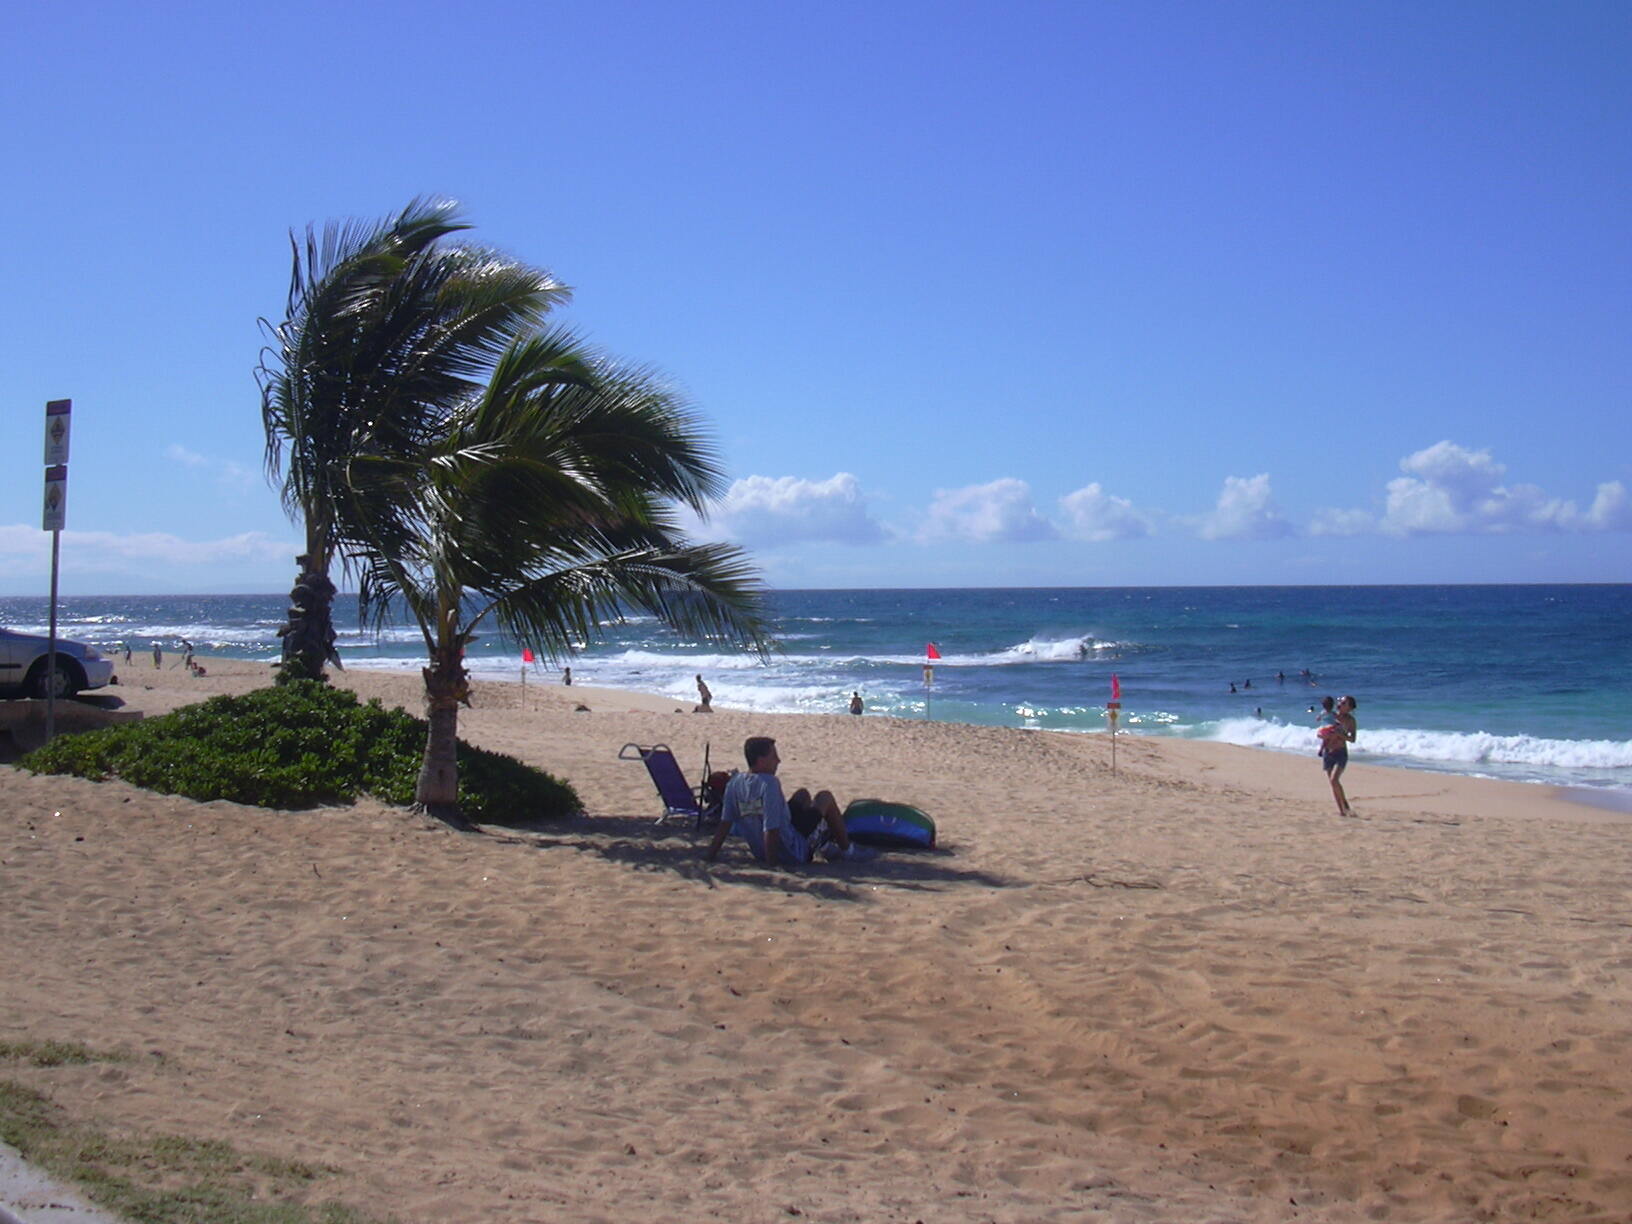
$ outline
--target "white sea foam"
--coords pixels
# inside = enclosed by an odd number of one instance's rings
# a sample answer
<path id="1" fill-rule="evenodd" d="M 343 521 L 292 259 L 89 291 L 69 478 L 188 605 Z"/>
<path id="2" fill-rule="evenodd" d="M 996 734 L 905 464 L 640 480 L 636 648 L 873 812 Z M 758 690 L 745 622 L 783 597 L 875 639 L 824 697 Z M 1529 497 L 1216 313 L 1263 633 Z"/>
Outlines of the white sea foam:
<path id="1" fill-rule="evenodd" d="M 1059 662 L 1080 661 L 1103 647 L 1090 634 L 1057 640 L 1034 638 L 1001 651 L 994 656 L 984 656 L 986 664 L 1008 660 L 1023 662 Z"/>
<path id="2" fill-rule="evenodd" d="M 587 657 L 583 660 L 584 666 L 622 671 L 639 670 L 675 670 L 691 673 L 728 670 L 758 670 L 764 666 L 753 653 L 671 654 L 631 649 L 610 655 Z"/>
<path id="3" fill-rule="evenodd" d="M 1559 740 L 1523 735 L 1504 736 L 1485 733 L 1424 732 L 1408 730 L 1381 730 L 1364 736 L 1369 750 L 1394 755 L 1449 762 L 1460 765 L 1487 764 L 1527 765 L 1590 769 L 1632 768 L 1632 741 L 1592 740 Z"/>
<path id="4" fill-rule="evenodd" d="M 276 626 L 267 624 L 248 624 L 241 626 L 224 626 L 209 622 L 150 624 L 126 623 L 118 626 L 98 625 L 93 628 L 85 621 L 72 625 L 59 625 L 59 636 L 95 643 L 106 652 L 128 641 L 135 650 L 149 647 L 155 640 L 167 648 L 180 649 L 180 642 L 185 639 L 201 649 L 224 650 L 264 647 L 269 637 L 275 642 Z M 23 631 L 45 633 L 46 627 L 42 626 L 37 630 L 28 629 Z"/>
<path id="5" fill-rule="evenodd" d="M 1367 756 L 1402 758 L 1465 768 L 1481 765 L 1521 766 L 1554 769 L 1632 769 L 1632 741 L 1598 740 L 1562 740 L 1530 736 L 1362 727 L 1352 758 L 1361 761 Z M 1317 745 L 1312 726 L 1251 718 L 1226 719 L 1205 728 L 1203 738 L 1248 746 L 1313 753 Z"/>
<path id="6" fill-rule="evenodd" d="M 929 660 L 923 654 L 867 656 L 857 661 L 873 663 L 913 666 L 927 664 L 939 667 L 985 667 L 1045 663 L 1066 663 L 1083 661 L 1099 653 L 1126 649 L 1122 643 L 1098 640 L 1089 634 L 1061 639 L 1034 638 L 992 652 L 982 653 L 944 653 L 940 659 Z"/>

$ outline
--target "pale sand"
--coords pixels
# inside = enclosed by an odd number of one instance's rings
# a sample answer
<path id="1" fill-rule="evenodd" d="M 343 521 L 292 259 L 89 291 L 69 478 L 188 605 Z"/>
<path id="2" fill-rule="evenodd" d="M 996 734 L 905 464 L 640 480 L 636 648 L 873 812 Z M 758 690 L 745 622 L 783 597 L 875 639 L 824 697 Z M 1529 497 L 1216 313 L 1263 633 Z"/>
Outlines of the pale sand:
<path id="1" fill-rule="evenodd" d="M 481 684 L 460 733 L 567 776 L 591 814 L 545 833 L 459 836 L 380 805 L 283 814 L 0 769 L 0 1040 L 66 1039 L 138 1052 L 131 1064 L 0 1072 L 110 1126 L 226 1138 L 243 1150 L 337 1165 L 312 1191 L 412 1221 L 763 1220 L 859 1221 L 1625 1219 L 1632 1210 L 1632 927 L 1627 815 L 1558 801 L 1541 789 L 1355 765 L 1347 777 L 1359 820 L 1338 819 L 1315 758 L 1122 737 L 1113 779 L 1107 739 L 862 717 L 696 715 L 660 698 L 573 688 Z M 744 735 L 778 735 L 788 782 L 918 803 L 939 821 L 942 849 L 782 875 L 753 864 L 739 842 L 708 869 L 689 830 L 652 825 L 656 796 L 640 765 L 615 759 L 625 741 L 668 742 L 694 774 L 710 741 L 716 768 L 732 766 Z M 119 693 L 145 711 L 266 682 L 261 666 L 212 660 L 203 681 L 136 661 Z M 343 682 L 418 711 L 418 676 L 355 671 Z"/>

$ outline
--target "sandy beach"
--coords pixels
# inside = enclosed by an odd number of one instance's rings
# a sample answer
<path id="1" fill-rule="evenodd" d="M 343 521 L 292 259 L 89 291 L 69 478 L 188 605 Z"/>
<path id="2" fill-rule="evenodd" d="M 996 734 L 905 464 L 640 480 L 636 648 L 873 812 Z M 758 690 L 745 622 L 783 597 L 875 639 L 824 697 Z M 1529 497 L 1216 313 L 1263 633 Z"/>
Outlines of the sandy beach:
<path id="1" fill-rule="evenodd" d="M 383 805 L 282 813 L 0 769 L 0 1041 L 66 1040 L 132 1052 L 131 1062 L 0 1072 L 113 1129 L 227 1138 L 242 1150 L 335 1166 L 311 1193 L 406 1221 L 960 1221 L 1625 1220 L 1632 1212 L 1632 961 L 1627 813 L 1561 801 L 1543 788 L 1353 764 L 1345 781 L 1360 819 L 1339 820 L 1315 757 L 1121 736 L 1114 777 L 1107 738 L 874 718 L 698 714 L 664 699 L 606 690 L 481 683 L 460 735 L 567 777 L 587 804 L 583 818 L 537 831 L 460 835 Z M 641 765 L 616 759 L 624 742 L 671 744 L 686 770 L 733 767 L 748 733 L 777 736 L 785 782 L 915 803 L 938 820 L 940 848 L 781 874 L 755 864 L 738 841 L 711 867 L 690 828 L 652 823 L 660 805 Z M 265 666 L 210 659 L 204 679 L 135 661 L 114 693 L 144 714 L 269 682 Z M 418 675 L 357 671 L 336 680 L 418 713 Z"/>

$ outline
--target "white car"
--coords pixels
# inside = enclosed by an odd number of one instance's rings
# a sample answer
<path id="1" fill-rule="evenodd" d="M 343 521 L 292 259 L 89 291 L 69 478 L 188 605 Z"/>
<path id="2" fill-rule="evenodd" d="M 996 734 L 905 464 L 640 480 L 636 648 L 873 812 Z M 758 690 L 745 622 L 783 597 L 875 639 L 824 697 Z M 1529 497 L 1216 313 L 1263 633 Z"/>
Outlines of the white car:
<path id="1" fill-rule="evenodd" d="M 49 639 L 44 636 L 25 634 L 0 627 L 0 688 L 21 688 L 29 697 L 44 698 L 48 693 L 48 669 Z M 58 637 L 56 644 L 55 694 L 61 698 L 71 697 L 82 690 L 103 687 L 114 681 L 114 661 L 103 657 L 94 647 Z"/>

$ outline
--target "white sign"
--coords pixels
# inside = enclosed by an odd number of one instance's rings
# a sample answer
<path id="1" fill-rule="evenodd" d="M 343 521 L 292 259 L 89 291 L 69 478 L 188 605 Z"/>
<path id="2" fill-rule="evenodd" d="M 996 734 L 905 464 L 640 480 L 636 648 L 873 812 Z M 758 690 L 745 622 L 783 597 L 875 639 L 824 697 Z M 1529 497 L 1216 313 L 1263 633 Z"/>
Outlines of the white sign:
<path id="1" fill-rule="evenodd" d="M 64 399 L 48 402 L 46 406 L 46 418 L 44 464 L 48 466 L 67 464 L 69 457 L 69 443 L 72 400 Z"/>
<path id="2" fill-rule="evenodd" d="M 67 469 L 64 464 L 46 469 L 45 478 L 43 529 L 49 531 L 60 531 L 65 529 L 67 485 Z"/>

